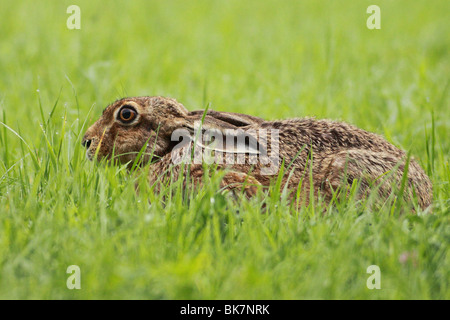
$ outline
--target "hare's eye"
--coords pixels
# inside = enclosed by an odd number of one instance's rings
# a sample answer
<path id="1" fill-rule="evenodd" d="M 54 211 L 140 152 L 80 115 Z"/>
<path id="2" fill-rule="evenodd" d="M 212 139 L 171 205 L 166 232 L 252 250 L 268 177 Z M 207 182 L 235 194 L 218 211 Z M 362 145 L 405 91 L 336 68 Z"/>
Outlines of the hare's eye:
<path id="1" fill-rule="evenodd" d="M 124 106 L 119 112 L 119 120 L 125 123 L 129 123 L 133 121 L 136 118 L 137 114 L 134 108 L 128 106 Z"/>

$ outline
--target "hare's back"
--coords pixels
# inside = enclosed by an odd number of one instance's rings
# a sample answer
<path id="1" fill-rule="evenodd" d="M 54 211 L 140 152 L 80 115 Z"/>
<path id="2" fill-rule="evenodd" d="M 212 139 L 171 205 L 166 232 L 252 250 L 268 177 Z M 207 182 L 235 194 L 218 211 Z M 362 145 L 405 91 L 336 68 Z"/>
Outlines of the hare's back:
<path id="1" fill-rule="evenodd" d="M 275 121 L 266 121 L 259 126 L 264 129 L 270 129 L 278 131 L 280 142 L 280 146 L 287 145 L 292 146 L 297 145 L 300 149 L 305 145 L 312 147 L 314 152 L 332 152 L 337 150 L 354 149 L 359 149 L 370 150 L 376 152 L 388 152 L 393 155 L 399 156 L 403 156 L 405 153 L 387 141 L 382 136 L 359 128 L 353 125 L 343 122 L 334 121 L 325 119 L 319 120 L 312 118 L 302 118 L 298 119 L 291 119 Z"/>

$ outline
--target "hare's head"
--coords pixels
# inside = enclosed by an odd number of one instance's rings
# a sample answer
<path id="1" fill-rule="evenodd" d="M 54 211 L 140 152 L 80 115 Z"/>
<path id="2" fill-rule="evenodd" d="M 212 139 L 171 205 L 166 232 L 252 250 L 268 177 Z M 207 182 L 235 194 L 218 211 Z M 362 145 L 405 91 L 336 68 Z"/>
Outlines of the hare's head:
<path id="1" fill-rule="evenodd" d="M 205 128 L 220 130 L 232 129 L 262 122 L 262 119 L 245 115 L 222 112 L 210 111 L 205 115 L 200 111 L 189 112 L 184 106 L 173 99 L 161 97 L 133 97 L 118 100 L 107 107 L 98 121 L 93 124 L 86 132 L 81 143 L 87 149 L 86 154 L 90 160 L 96 158 L 100 159 L 115 160 L 122 164 L 134 161 L 142 149 L 144 151 L 142 159 L 144 163 L 150 160 L 151 155 L 161 157 L 170 152 L 180 141 L 172 141 L 172 133 L 178 129 L 184 129 L 188 132 L 194 132 L 195 122 L 203 119 Z"/>
<path id="2" fill-rule="evenodd" d="M 95 158 L 112 160 L 113 156 L 120 163 L 126 163 L 134 160 L 141 150 L 146 144 L 148 150 L 144 150 L 145 155 L 142 159 L 147 160 L 152 151 L 155 156 L 162 156 L 170 150 L 171 145 L 170 136 L 173 130 L 183 125 L 188 112 L 182 105 L 173 99 L 158 97 L 133 97 L 118 100 L 107 107 L 98 121 L 93 124 L 86 132 L 82 141 L 82 145 L 87 149 L 86 153 L 87 157 L 91 160 Z"/>

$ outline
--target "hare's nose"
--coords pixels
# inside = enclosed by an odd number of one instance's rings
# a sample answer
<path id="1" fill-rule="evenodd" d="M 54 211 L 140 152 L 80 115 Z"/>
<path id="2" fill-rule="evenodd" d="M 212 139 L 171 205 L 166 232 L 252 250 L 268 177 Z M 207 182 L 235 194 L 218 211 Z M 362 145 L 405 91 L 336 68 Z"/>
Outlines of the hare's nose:
<path id="1" fill-rule="evenodd" d="M 83 147 L 86 147 L 84 148 L 89 149 L 90 146 L 92 141 L 91 139 L 83 139 L 82 143 L 81 143 Z"/>

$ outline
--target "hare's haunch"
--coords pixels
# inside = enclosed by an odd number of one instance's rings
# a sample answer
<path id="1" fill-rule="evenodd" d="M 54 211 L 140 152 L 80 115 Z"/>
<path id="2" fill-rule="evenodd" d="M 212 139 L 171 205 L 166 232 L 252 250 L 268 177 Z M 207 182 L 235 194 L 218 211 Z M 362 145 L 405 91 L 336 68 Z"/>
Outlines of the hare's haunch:
<path id="1" fill-rule="evenodd" d="M 368 132 L 346 123 L 309 118 L 266 121 L 260 118 L 243 114 L 202 110 L 189 112 L 184 106 L 173 99 L 161 97 L 133 97 L 119 100 L 107 107 L 98 121 L 88 129 L 82 141 L 89 159 L 113 159 L 123 164 L 133 163 L 142 150 L 142 164 L 151 161 L 150 183 L 161 183 L 177 176 L 182 172 L 188 173 L 194 183 L 201 183 L 203 175 L 203 162 L 215 162 L 219 168 L 226 168 L 222 184 L 223 189 L 244 191 L 247 196 L 255 195 L 259 187 L 268 186 L 279 173 L 280 168 L 284 166 L 282 185 L 287 187 L 293 197 L 300 196 L 302 203 L 308 203 L 310 191 L 316 196 L 321 195 L 329 202 L 338 190 L 347 190 L 356 180 L 359 184 L 359 196 L 364 197 L 375 191 L 380 199 L 385 199 L 401 184 L 405 168 L 406 154 L 377 134 Z M 415 160 L 411 159 L 408 165 L 408 174 L 403 195 L 407 201 L 416 198 L 420 207 L 425 210 L 432 202 L 432 182 Z M 189 164 L 189 170 L 181 170 L 181 164 Z"/>

